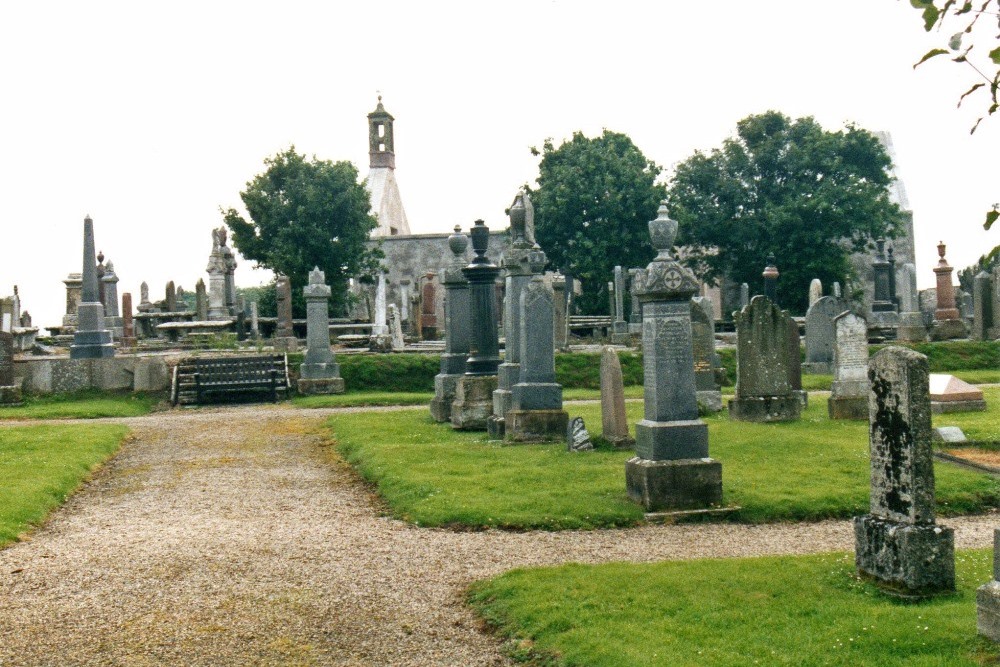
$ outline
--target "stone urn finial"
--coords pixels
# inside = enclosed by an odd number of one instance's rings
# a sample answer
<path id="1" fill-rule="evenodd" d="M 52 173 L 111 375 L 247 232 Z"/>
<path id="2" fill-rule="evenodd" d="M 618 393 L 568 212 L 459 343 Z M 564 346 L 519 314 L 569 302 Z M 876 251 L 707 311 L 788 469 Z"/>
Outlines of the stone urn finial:
<path id="1" fill-rule="evenodd" d="M 455 225 L 453 234 L 448 237 L 448 244 L 450 249 L 454 256 L 461 258 L 464 256 L 468 247 L 469 240 L 467 236 L 461 232 L 461 225 Z"/>
<path id="2" fill-rule="evenodd" d="M 765 279 L 770 278 L 777 278 L 779 274 L 776 264 L 776 259 L 773 252 L 767 256 L 767 265 L 762 274 Z"/>
<path id="3" fill-rule="evenodd" d="M 519 192 L 516 196 L 511 206 L 508 210 L 512 238 L 511 240 L 512 244 L 517 244 L 526 241 L 526 227 L 527 213 L 523 198 L 523 193 Z"/>
<path id="4" fill-rule="evenodd" d="M 653 247 L 659 252 L 656 260 L 665 260 L 670 259 L 670 250 L 673 246 L 676 237 L 678 226 L 677 222 L 669 218 L 665 201 L 659 205 L 656 219 L 649 222 L 649 230 Z"/>
<path id="5" fill-rule="evenodd" d="M 472 264 L 489 264 L 490 262 L 486 255 L 489 243 L 489 230 L 482 219 L 476 220 L 470 231 L 471 243 L 476 256 L 472 261 Z"/>
<path id="6" fill-rule="evenodd" d="M 948 266 L 947 262 L 945 258 L 946 246 L 943 241 L 940 241 L 937 247 L 938 252 L 939 256 L 939 266 Z"/>

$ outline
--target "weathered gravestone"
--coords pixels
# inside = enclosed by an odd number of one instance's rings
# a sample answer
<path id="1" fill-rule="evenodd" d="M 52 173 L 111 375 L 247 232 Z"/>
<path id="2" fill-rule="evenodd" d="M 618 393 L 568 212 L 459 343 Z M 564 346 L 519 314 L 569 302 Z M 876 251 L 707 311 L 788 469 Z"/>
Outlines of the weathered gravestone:
<path id="1" fill-rule="evenodd" d="M 195 287 L 195 306 L 196 314 L 195 316 L 198 321 L 204 321 L 208 320 L 208 305 L 206 287 L 203 279 L 199 278 Z"/>
<path id="2" fill-rule="evenodd" d="M 788 327 L 787 335 L 789 382 L 793 395 L 797 397 L 803 408 L 808 407 L 808 392 L 804 391 L 802 387 L 802 347 L 798 324 L 790 315 L 787 319 Z"/>
<path id="3" fill-rule="evenodd" d="M 990 331 L 994 328 L 992 302 L 993 282 L 991 276 L 986 271 L 981 271 L 974 277 L 973 296 L 973 315 L 972 328 L 970 336 L 973 340 L 990 340 Z"/>
<path id="4" fill-rule="evenodd" d="M 834 318 L 848 309 L 846 301 L 841 298 L 826 296 L 820 298 L 810 306 L 806 314 L 805 331 L 805 361 L 802 365 L 802 371 L 807 374 L 828 374 L 832 372 L 835 339 Z"/>
<path id="5" fill-rule="evenodd" d="M 665 203 L 660 205 L 657 218 L 649 223 L 652 244 L 659 254 L 646 268 L 643 282 L 636 291 L 643 307 L 644 418 L 636 426 L 636 456 L 625 463 L 626 487 L 629 496 L 649 511 L 702 508 L 722 502 L 722 465 L 708 457 L 708 426 L 698 418 L 691 332 L 691 297 L 699 290 L 699 284 L 692 272 L 677 261 L 670 253 L 677 233 L 677 223 L 668 217 Z"/>
<path id="6" fill-rule="evenodd" d="M 723 408 L 719 379 L 719 365 L 716 358 L 715 345 L 714 322 L 710 317 L 704 303 L 697 302 L 695 297 L 691 303 L 691 335 L 695 374 L 696 396 L 699 407 L 706 412 L 720 412 Z M 706 300 L 709 307 L 711 302 Z"/>
<path id="7" fill-rule="evenodd" d="M 629 345 L 631 341 L 629 333 L 628 324 L 625 318 L 624 305 L 625 283 L 624 273 L 621 266 L 614 266 L 614 305 L 612 329 L 611 342 L 617 345 Z"/>
<path id="8" fill-rule="evenodd" d="M 122 293 L 122 311 L 123 333 L 121 342 L 123 347 L 135 347 L 137 343 L 135 331 L 132 300 L 132 295 L 128 292 Z"/>
<path id="9" fill-rule="evenodd" d="M 582 417 L 576 417 L 568 422 L 567 429 L 567 448 L 569 452 L 590 451 L 594 449 L 590 435 L 586 428 Z"/>
<path id="10" fill-rule="evenodd" d="M 380 272 L 377 278 L 375 294 L 375 301 L 371 334 L 369 341 L 369 350 L 379 352 L 386 352 L 391 350 L 391 337 L 388 325 L 387 279 L 384 272 Z"/>
<path id="11" fill-rule="evenodd" d="M 642 270 L 637 268 L 628 268 L 629 283 L 630 305 L 629 327 L 628 330 L 630 334 L 641 334 L 641 305 L 636 295 L 636 287 L 641 281 Z"/>
<path id="12" fill-rule="evenodd" d="M 612 347 L 604 346 L 601 353 L 600 378 L 602 421 L 602 437 L 610 443 L 617 449 L 631 449 L 635 443 L 634 439 L 630 438 L 626 412 L 622 371 L 618 354 Z"/>
<path id="13" fill-rule="evenodd" d="M 456 385 L 464 373 L 471 340 L 471 306 L 468 282 L 461 270 L 467 264 L 468 237 L 461 233 L 461 227 L 456 225 L 453 234 L 448 237 L 449 250 L 442 271 L 445 292 L 444 313 L 445 350 L 441 356 L 440 371 L 435 377 L 435 394 L 430 404 L 431 417 L 437 422 L 450 421 L 452 403 L 455 398 Z"/>
<path id="14" fill-rule="evenodd" d="M 899 292 L 900 309 L 899 322 L 896 331 L 897 340 L 904 342 L 923 342 L 927 340 L 927 329 L 920 305 L 920 295 L 917 287 L 915 266 L 911 263 L 902 265 L 899 283 L 901 288 Z"/>
<path id="15" fill-rule="evenodd" d="M 822 283 L 818 278 L 814 278 L 810 283 L 808 297 L 808 307 L 811 309 L 814 304 L 823 296 Z"/>
<path id="16" fill-rule="evenodd" d="M 392 351 L 403 351 L 405 344 L 402 329 L 401 317 L 396 304 L 392 303 L 387 305 L 387 312 L 388 326 L 390 331 L 391 347 Z"/>
<path id="17" fill-rule="evenodd" d="M 834 377 L 831 394 L 828 400 L 828 414 L 831 419 L 845 419 L 862 420 L 868 418 L 868 358 L 867 323 L 865 319 L 846 310 L 834 319 L 836 343 L 834 350 Z"/>
<path id="18" fill-rule="evenodd" d="M 19 405 L 22 401 L 22 389 L 20 383 L 15 382 L 13 361 L 14 353 L 14 335 L 8 331 L 0 331 L 0 405 Z"/>
<path id="19" fill-rule="evenodd" d="M 277 322 L 274 338 L 283 340 L 294 339 L 292 308 L 291 283 L 289 277 L 282 275 L 276 276 L 275 287 Z"/>
<path id="20" fill-rule="evenodd" d="M 927 357 L 908 349 L 889 347 L 878 351 L 870 360 L 868 374 L 871 387 L 869 395 L 871 485 L 870 513 L 854 519 L 857 570 L 861 575 L 872 579 L 887 592 L 908 597 L 917 597 L 955 590 L 954 529 L 935 525 L 934 502 L 934 481 Z"/>
<path id="21" fill-rule="evenodd" d="M 302 289 L 307 305 L 307 348 L 304 361 L 300 366 L 300 378 L 298 382 L 298 391 L 302 394 L 339 394 L 345 391 L 344 381 L 339 374 L 339 366 L 336 362 L 330 344 L 328 306 L 331 290 L 325 283 L 325 274 L 316 267 L 309 274 L 309 284 Z"/>
<path id="22" fill-rule="evenodd" d="M 165 312 L 173 313 L 177 311 L 177 301 L 175 285 L 173 281 L 168 281 L 165 287 L 165 298 L 164 303 Z"/>
<path id="23" fill-rule="evenodd" d="M 566 281 L 564 276 L 557 272 L 552 276 L 551 285 L 553 290 L 554 320 L 554 346 L 556 350 L 565 350 L 567 347 L 567 338 L 568 332 L 567 328 L 566 297 Z"/>
<path id="24" fill-rule="evenodd" d="M 977 617 L 977 630 L 978 634 L 988 638 L 995 642 L 1000 642 L 1000 529 L 994 529 L 993 579 L 977 589 L 976 597 Z"/>
<path id="25" fill-rule="evenodd" d="M 753 298 L 748 306 L 736 314 L 737 342 L 737 380 L 734 398 L 728 402 L 729 417 L 738 421 L 773 422 L 797 420 L 800 416 L 802 405 L 800 398 L 794 394 L 790 381 L 791 365 L 789 346 L 790 317 L 764 296 L 758 295 Z"/>

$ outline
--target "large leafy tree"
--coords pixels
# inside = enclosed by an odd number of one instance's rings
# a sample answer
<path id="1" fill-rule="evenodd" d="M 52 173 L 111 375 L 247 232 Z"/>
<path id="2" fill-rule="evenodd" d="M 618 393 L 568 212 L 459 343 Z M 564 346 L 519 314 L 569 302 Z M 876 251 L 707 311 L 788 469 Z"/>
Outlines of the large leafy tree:
<path id="1" fill-rule="evenodd" d="M 370 212 L 370 196 L 363 184 L 359 182 L 357 168 L 348 161 L 332 162 L 298 154 L 293 146 L 265 160 L 266 170 L 249 181 L 240 196 L 250 219 L 246 219 L 235 209 L 222 210 L 225 222 L 232 231 L 233 242 L 243 256 L 260 266 L 288 276 L 293 286 L 293 298 L 297 303 L 302 288 L 308 283 L 308 272 L 317 266 L 325 272 L 326 280 L 332 289 L 331 312 L 341 313 L 347 303 L 348 278 L 369 275 L 375 272 L 382 252 L 366 243 L 377 222 Z"/>
<path id="2" fill-rule="evenodd" d="M 901 210 L 889 198 L 891 160 L 875 135 L 849 124 L 844 131 L 827 132 L 810 117 L 793 120 L 778 112 L 770 111 L 738 121 L 736 134 L 708 154 L 699 151 L 678 165 L 667 194 L 669 214 L 680 223 L 679 243 L 687 246 L 688 257 L 704 280 L 726 276 L 738 283 L 747 282 L 758 292 L 763 288 L 761 274 L 769 253 L 775 253 L 780 274 L 781 305 L 800 313 L 806 308 L 809 280 L 819 278 L 825 283 L 844 280 L 851 275 L 850 253 L 865 249 L 872 239 L 895 236 L 902 220 Z"/>
<path id="3" fill-rule="evenodd" d="M 528 188 L 535 211 L 536 239 L 545 251 L 552 265 L 561 269 L 567 269 L 582 283 L 583 293 L 577 302 L 584 313 L 606 312 L 608 307 L 607 281 L 612 280 L 614 266 L 632 267 L 645 266 L 655 254 L 650 245 L 647 223 L 656 217 L 656 210 L 665 193 L 664 186 L 655 183 L 661 169 L 644 156 L 627 135 L 605 129 L 600 137 L 589 138 L 578 132 L 557 148 L 550 139 L 545 141 L 541 153 L 533 147 L 532 154 L 541 155 L 536 189 Z"/>

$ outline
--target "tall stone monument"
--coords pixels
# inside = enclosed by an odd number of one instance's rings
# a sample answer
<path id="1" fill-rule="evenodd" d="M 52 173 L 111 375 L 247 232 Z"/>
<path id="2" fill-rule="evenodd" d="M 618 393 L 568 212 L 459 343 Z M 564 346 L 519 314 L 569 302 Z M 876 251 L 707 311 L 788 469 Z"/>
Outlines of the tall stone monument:
<path id="1" fill-rule="evenodd" d="M 470 355 L 467 360 L 465 372 L 456 385 L 455 399 L 451 411 L 451 421 L 453 428 L 463 430 L 485 430 L 487 419 L 492 413 L 493 393 L 497 387 L 497 370 L 500 365 L 495 283 L 501 269 L 486 256 L 489 243 L 489 230 L 482 220 L 477 220 L 470 231 L 471 242 L 475 256 L 462 272 L 469 284 L 472 328 L 470 342 Z"/>
<path id="2" fill-rule="evenodd" d="M 859 574 L 872 579 L 887 592 L 907 597 L 917 597 L 955 590 L 954 530 L 935 524 L 934 482 L 927 358 L 909 349 L 889 347 L 878 351 L 869 362 L 868 375 L 871 386 L 869 397 L 871 480 L 870 514 L 854 518 L 856 545 L 856 564 Z"/>
<path id="3" fill-rule="evenodd" d="M 123 334 L 121 339 L 121 343 L 123 347 L 131 348 L 135 347 L 137 343 L 133 313 L 132 296 L 129 292 L 122 293 L 122 310 Z"/>
<path id="4" fill-rule="evenodd" d="M 549 442 L 564 440 L 569 418 L 562 405 L 562 387 L 556 382 L 554 355 L 554 315 L 553 293 L 542 277 L 546 260 L 543 250 L 537 249 L 528 254 L 529 265 L 532 272 L 532 280 L 522 289 L 519 300 L 520 353 L 519 382 L 512 387 L 512 404 L 505 416 L 504 438 L 506 442 Z"/>
<path id="5" fill-rule="evenodd" d="M 328 306 L 331 290 L 325 283 L 325 274 L 316 267 L 309 273 L 309 284 L 303 288 L 307 310 L 307 348 L 304 361 L 300 366 L 300 378 L 298 382 L 298 391 L 302 394 L 336 394 L 343 393 L 345 389 L 344 381 L 339 374 L 339 366 L 336 362 L 330 344 L 330 338 Z"/>
<path id="6" fill-rule="evenodd" d="M 533 271 L 527 256 L 537 248 L 533 238 L 528 238 L 529 215 L 533 219 L 533 209 L 529 198 L 524 192 L 518 192 L 508 212 L 510 221 L 510 242 L 504 250 L 501 266 L 505 275 L 505 292 L 503 304 L 503 328 L 505 339 L 505 356 L 498 370 L 498 385 L 493 394 L 492 414 L 487 423 L 490 439 L 503 439 L 506 425 L 506 414 L 513 402 L 512 388 L 520 379 L 521 334 L 520 317 L 520 294 L 532 279 Z"/>
<path id="7" fill-rule="evenodd" d="M 175 285 L 173 281 L 168 281 L 165 287 L 165 295 L 164 306 L 165 312 L 172 313 L 178 312 L 178 307 L 177 302 Z"/>
<path id="8" fill-rule="evenodd" d="M 989 340 L 991 331 L 994 327 L 994 319 L 992 298 L 993 288 L 993 281 L 991 275 L 984 271 L 980 271 L 974 278 L 973 295 L 973 308 L 974 312 L 971 333 L 970 337 L 974 340 Z"/>
<path id="9" fill-rule="evenodd" d="M 281 275 L 277 275 L 275 282 L 277 320 L 274 338 L 284 341 L 295 338 L 293 327 L 291 284 L 290 280 L 287 276 Z"/>
<path id="10" fill-rule="evenodd" d="M 614 306 L 612 328 L 611 343 L 618 345 L 629 345 L 631 341 L 628 328 L 628 324 L 625 319 L 624 306 L 625 281 L 623 271 L 621 266 L 614 266 Z"/>
<path id="11" fill-rule="evenodd" d="M 805 361 L 802 365 L 802 372 L 809 374 L 831 374 L 834 354 L 835 333 L 834 328 L 834 318 L 848 309 L 846 301 L 841 298 L 828 296 L 818 298 L 809 308 L 806 315 L 805 330 L 806 334 L 805 345 Z"/>
<path id="12" fill-rule="evenodd" d="M 199 278 L 195 286 L 195 306 L 196 314 L 195 316 L 198 321 L 204 321 L 208 320 L 208 303 L 205 283 L 203 279 Z"/>
<path id="13" fill-rule="evenodd" d="M 445 350 L 441 357 L 440 371 L 435 377 L 435 394 L 430 404 L 431 417 L 437 422 L 450 421 L 452 404 L 455 398 L 456 385 L 464 374 L 471 343 L 471 300 L 468 282 L 461 270 L 467 265 L 468 236 L 461 233 L 461 227 L 456 225 L 453 234 L 448 237 L 449 257 L 444 258 L 441 274 L 443 287 L 445 291 L 444 316 Z"/>
<path id="14" fill-rule="evenodd" d="M 715 332 L 714 321 L 709 314 L 710 310 L 697 302 L 698 297 L 694 297 L 691 302 L 691 313 L 692 345 L 695 373 L 696 396 L 699 407 L 706 412 L 718 412 L 723 409 L 719 379 L 719 366 L 715 350 Z"/>
<path id="15" fill-rule="evenodd" d="M 892 248 L 889 249 L 889 258 L 887 259 L 884 249 L 884 241 L 880 239 L 876 243 L 876 253 L 872 262 L 874 295 L 871 307 L 871 326 L 881 329 L 894 328 L 898 326 L 898 308 L 895 296 L 894 260 L 892 262 Z"/>
<path id="16" fill-rule="evenodd" d="M 62 326 L 65 333 L 72 333 L 76 328 L 78 321 L 78 309 L 82 296 L 82 274 L 78 273 L 70 273 L 67 278 L 63 280 L 66 287 L 66 309 L 62 321 Z"/>
<path id="17" fill-rule="evenodd" d="M 831 394 L 828 400 L 828 412 L 830 419 L 847 419 L 860 420 L 868 418 L 868 354 L 867 323 L 865 319 L 846 310 L 834 319 L 835 339 L 833 371 L 834 375 Z"/>
<path id="18" fill-rule="evenodd" d="M 669 254 L 677 233 L 677 223 L 668 217 L 666 205 L 661 203 L 657 218 L 649 223 L 650 233 L 657 256 L 646 268 L 643 282 L 635 292 L 642 304 L 643 328 L 642 340 L 644 359 L 644 417 L 636 426 L 636 456 L 626 463 L 626 487 L 629 496 L 649 511 L 700 508 L 720 504 L 722 500 L 722 465 L 708 457 L 708 426 L 698 418 L 691 333 L 691 297 L 699 291 L 699 284 L 694 275 Z"/>
<path id="19" fill-rule="evenodd" d="M 954 287 L 952 283 L 953 268 L 949 265 L 945 257 L 946 245 L 941 241 L 938 246 L 939 262 L 935 268 L 937 305 L 935 312 L 930 334 L 932 340 L 945 340 L 965 337 L 967 333 L 966 324 L 961 318 L 960 312 L 956 306 Z"/>
<path id="20" fill-rule="evenodd" d="M 422 335 L 425 340 L 435 340 L 437 336 L 436 296 L 436 284 L 435 286 L 436 275 L 433 271 L 429 271 L 425 274 L 422 288 L 421 303 L 421 327 Z"/>
<path id="21" fill-rule="evenodd" d="M 104 307 L 98 299 L 99 295 L 96 268 L 93 222 L 89 215 L 84 220 L 83 262 L 81 300 L 77 311 L 78 323 L 70 349 L 70 359 L 102 358 L 114 356 L 111 332 L 104 326 Z"/>
<path id="22" fill-rule="evenodd" d="M 900 288 L 899 293 L 900 314 L 896 334 L 897 340 L 904 342 L 923 342 L 927 340 L 927 328 L 920 307 L 920 300 L 917 288 L 916 269 L 914 264 L 906 263 L 901 268 L 901 278 L 897 283 Z"/>
<path id="23" fill-rule="evenodd" d="M 600 379 L 602 422 L 602 437 L 617 449 L 630 449 L 634 447 L 635 441 L 629 434 L 624 393 L 623 375 L 619 358 L 615 348 L 604 346 L 601 353 Z"/>
<path id="24" fill-rule="evenodd" d="M 629 334 L 641 334 L 641 322 L 642 324 L 641 305 L 636 295 L 636 286 L 641 283 L 642 277 L 642 270 L 637 268 L 631 268 L 628 270 L 629 282 L 630 305 L 629 330 Z"/>
<path id="25" fill-rule="evenodd" d="M 228 291 L 227 280 L 228 267 L 226 255 L 223 249 L 225 242 L 225 227 L 212 230 L 213 245 L 206 270 L 209 276 L 207 320 L 227 320 L 231 316 L 227 306 Z"/>
<path id="26" fill-rule="evenodd" d="M 556 350 L 563 350 L 567 349 L 568 324 L 566 306 L 566 281 L 564 276 L 558 272 L 554 274 L 551 284 L 553 290 L 554 304 L 554 329 L 555 337 L 554 344 Z"/>
<path id="27" fill-rule="evenodd" d="M 369 349 L 373 351 L 384 352 L 391 350 L 391 338 L 388 326 L 387 280 L 384 272 L 380 272 L 377 277 L 372 331 L 369 343 Z"/>
<path id="28" fill-rule="evenodd" d="M 737 381 L 734 398 L 728 404 L 730 418 L 740 421 L 761 422 L 793 421 L 801 417 L 801 399 L 794 394 L 790 383 L 789 328 L 791 318 L 766 297 L 758 295 L 753 298 L 748 306 L 735 315 L 737 334 Z"/>

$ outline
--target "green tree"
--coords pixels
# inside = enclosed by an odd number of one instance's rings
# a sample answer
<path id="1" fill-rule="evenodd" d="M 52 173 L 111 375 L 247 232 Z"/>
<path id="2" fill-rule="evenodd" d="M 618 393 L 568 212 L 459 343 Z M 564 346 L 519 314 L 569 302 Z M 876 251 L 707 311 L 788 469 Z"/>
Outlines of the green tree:
<path id="1" fill-rule="evenodd" d="M 985 271 L 991 274 L 1000 261 L 1000 246 L 996 246 L 987 254 L 980 257 L 976 263 L 958 272 L 959 283 L 962 289 L 968 293 L 973 294 L 975 276 L 981 271 Z"/>
<path id="2" fill-rule="evenodd" d="M 775 253 L 780 274 L 779 293 L 781 305 L 801 314 L 806 306 L 810 279 L 819 278 L 826 284 L 851 278 L 850 253 L 865 249 L 872 239 L 895 236 L 903 218 L 899 207 L 888 199 L 891 160 L 875 135 L 849 124 L 844 131 L 826 132 L 810 117 L 793 120 L 778 112 L 770 111 L 738 121 L 736 136 L 725 140 L 721 148 L 706 154 L 698 151 L 678 165 L 667 194 L 668 211 L 680 224 L 678 243 L 685 246 L 688 261 L 704 281 L 726 276 L 738 283 L 746 282 L 759 293 L 762 289 L 762 271 L 769 253 Z"/>
<path id="3" fill-rule="evenodd" d="M 265 160 L 266 170 L 252 179 L 240 195 L 249 217 L 249 221 L 233 208 L 223 211 L 224 221 L 231 230 L 233 243 L 245 258 L 255 261 L 256 265 L 289 276 L 293 287 L 293 304 L 301 306 L 302 300 L 294 298 L 307 283 L 309 271 L 316 266 L 323 270 L 332 291 L 330 307 L 332 313 L 343 313 L 348 300 L 348 281 L 351 277 L 368 276 L 376 272 L 382 251 L 368 244 L 369 235 L 378 223 L 370 211 L 370 198 L 367 189 L 359 182 L 357 168 L 348 161 L 331 162 L 298 154 L 292 146 Z"/>
<path id="4" fill-rule="evenodd" d="M 644 156 L 627 135 L 605 129 L 600 137 L 588 138 L 579 131 L 557 148 L 550 139 L 545 141 L 541 153 L 532 147 L 533 155 L 542 155 L 536 189 L 525 186 L 531 196 L 535 212 L 536 239 L 547 254 L 552 266 L 568 270 L 582 283 L 583 293 L 577 302 L 584 313 L 607 312 L 608 302 L 607 282 L 612 280 L 614 266 L 632 267 L 645 266 L 655 255 L 650 244 L 647 223 L 656 217 L 656 210 L 665 193 L 665 186 L 655 183 L 661 169 Z"/>

